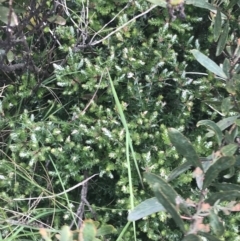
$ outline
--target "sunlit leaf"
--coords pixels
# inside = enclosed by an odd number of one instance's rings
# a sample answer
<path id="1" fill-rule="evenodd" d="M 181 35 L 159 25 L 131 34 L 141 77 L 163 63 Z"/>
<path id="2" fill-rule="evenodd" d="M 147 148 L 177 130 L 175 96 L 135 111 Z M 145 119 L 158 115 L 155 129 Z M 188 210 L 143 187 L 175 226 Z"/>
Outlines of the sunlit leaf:
<path id="1" fill-rule="evenodd" d="M 73 236 L 72 231 L 71 231 L 69 226 L 64 225 L 60 231 L 58 237 L 59 241 L 71 241 L 73 240 Z"/>
<path id="2" fill-rule="evenodd" d="M 205 55 L 198 50 L 196 49 L 191 50 L 191 51 L 198 62 L 211 72 L 224 79 L 227 79 L 227 77 L 223 70 L 213 61 Z"/>
<path id="3" fill-rule="evenodd" d="M 193 6 L 206 9 L 211 10 L 215 10 L 216 12 L 217 8 L 212 5 L 204 0 L 185 0 L 185 3 L 189 5 L 193 5 Z M 147 1 L 159 6 L 164 7 L 166 7 L 166 0 L 147 0 Z M 174 0 L 178 3 L 182 1 L 183 0 Z"/>
<path id="4" fill-rule="evenodd" d="M 135 221 L 152 214 L 157 212 L 164 211 L 165 211 L 165 209 L 161 203 L 160 204 L 156 197 L 154 197 L 149 199 L 148 199 L 142 202 L 138 205 L 132 210 L 129 212 L 128 216 L 128 220 L 131 221 Z"/>
<path id="5" fill-rule="evenodd" d="M 40 228 L 39 231 L 40 234 L 45 241 L 52 241 L 51 236 L 47 230 L 48 229 L 43 228 Z M 4 240 L 2 239 L 0 238 L 0 240 Z"/>
<path id="6" fill-rule="evenodd" d="M 164 0 L 146 0 L 154 4 L 159 6 L 167 8 L 166 7 L 166 1 Z"/>
<path id="7" fill-rule="evenodd" d="M 182 155 L 190 162 L 191 162 L 193 166 L 197 167 L 197 166 L 201 168 L 202 170 L 202 166 L 198 156 L 189 140 L 176 129 L 172 128 L 169 128 L 168 130 L 168 134 L 171 142 L 175 147 L 177 151 L 180 155 Z"/>
<path id="8" fill-rule="evenodd" d="M 7 58 L 10 63 L 15 59 L 15 55 L 14 54 L 10 49 L 7 54 Z"/>

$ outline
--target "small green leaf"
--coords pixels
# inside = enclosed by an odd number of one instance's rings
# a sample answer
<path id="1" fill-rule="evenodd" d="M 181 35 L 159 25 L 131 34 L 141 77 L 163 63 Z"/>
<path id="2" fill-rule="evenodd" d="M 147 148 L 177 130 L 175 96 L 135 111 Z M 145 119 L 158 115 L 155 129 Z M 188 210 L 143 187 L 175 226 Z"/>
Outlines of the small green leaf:
<path id="1" fill-rule="evenodd" d="M 227 79 L 227 77 L 223 70 L 213 61 L 205 55 L 198 50 L 196 49 L 191 50 L 191 51 L 198 62 L 211 72 L 224 79 Z"/>
<path id="2" fill-rule="evenodd" d="M 15 59 L 14 53 L 10 50 L 9 50 L 7 54 L 7 58 L 10 63 Z"/>
<path id="3" fill-rule="evenodd" d="M 231 64 L 229 60 L 230 59 L 225 58 L 223 64 L 223 70 L 225 74 L 226 74 L 228 78 L 230 77 L 231 69 Z"/>
<path id="4" fill-rule="evenodd" d="M 97 231 L 95 226 L 93 220 L 85 220 L 82 225 L 79 233 L 79 240 L 82 241 L 94 241 L 94 240 L 96 236 Z"/>
<path id="5" fill-rule="evenodd" d="M 187 138 L 183 135 L 177 130 L 173 128 L 169 128 L 168 130 L 168 134 L 171 142 L 176 148 L 176 149 L 179 154 L 184 156 L 187 160 L 187 161 L 191 162 L 193 166 L 197 167 L 197 166 L 203 169 L 201 163 L 197 154 L 195 151 L 195 150 Z"/>
<path id="6" fill-rule="evenodd" d="M 152 214 L 157 212 L 164 211 L 165 211 L 165 209 L 161 203 L 160 204 L 156 197 L 154 197 L 149 199 L 148 199 L 142 202 L 138 205 L 132 210 L 130 212 L 128 215 L 128 221 L 135 221 Z"/>
<path id="7" fill-rule="evenodd" d="M 222 112 L 225 116 L 228 115 L 229 112 L 232 106 L 231 99 L 231 97 L 226 97 L 228 98 L 224 98 L 222 102 L 221 108 Z"/>
<path id="8" fill-rule="evenodd" d="M 217 177 L 220 172 L 233 166 L 236 160 L 235 159 L 233 156 L 224 156 L 226 157 L 222 157 L 217 160 L 210 166 L 205 174 L 204 182 L 203 185 L 203 189 L 207 188 Z"/>
<path id="9" fill-rule="evenodd" d="M 228 38 L 229 28 L 229 21 L 227 21 L 225 25 L 222 33 L 219 39 L 217 47 L 216 56 L 219 56 L 222 52 L 224 49 Z"/>
<path id="10" fill-rule="evenodd" d="M 237 149 L 238 149 L 238 145 L 236 144 L 229 144 L 227 145 L 222 147 L 220 150 L 224 157 L 225 156 L 230 156 L 234 155 Z"/>
<path id="11" fill-rule="evenodd" d="M 54 15 L 56 16 L 52 16 L 47 19 L 49 22 L 58 24 L 59 25 L 65 25 L 66 23 L 66 21 L 62 16 L 58 15 Z"/>
<path id="12" fill-rule="evenodd" d="M 97 236 L 102 236 L 114 233 L 116 232 L 116 229 L 111 225 L 104 225 L 100 227 L 97 231 L 96 237 Z"/>
<path id="13" fill-rule="evenodd" d="M 235 199 L 235 198 L 239 198 L 240 196 L 240 191 L 232 190 L 231 191 L 227 191 L 214 193 L 212 195 L 210 194 L 209 198 L 206 198 L 208 199 L 204 202 L 211 204 L 209 205 L 213 205 L 216 201 L 220 200 L 221 201 L 231 201 Z"/>
<path id="14" fill-rule="evenodd" d="M 210 120 L 201 120 L 203 121 L 199 121 L 197 124 L 197 127 L 203 125 L 207 126 L 208 127 L 214 131 L 215 132 L 219 147 L 220 145 L 221 147 L 222 138 L 223 140 L 223 135 L 220 128 L 217 125 L 217 124 Z"/>
<path id="15" fill-rule="evenodd" d="M 210 225 L 214 233 L 218 236 L 222 236 L 224 232 L 224 229 L 223 224 L 220 220 L 218 216 L 214 211 L 215 210 L 211 210 L 210 213 L 209 217 L 210 219 Z"/>
<path id="16" fill-rule="evenodd" d="M 167 179 L 168 183 L 169 182 L 173 180 L 187 170 L 192 166 L 192 162 L 191 161 L 187 161 L 176 168 L 170 173 Z"/>
<path id="17" fill-rule="evenodd" d="M 72 241 L 73 239 L 72 235 L 73 237 L 73 235 L 71 231 L 69 226 L 64 225 L 59 233 L 60 233 L 60 239 L 58 240 L 63 241 Z"/>
<path id="18" fill-rule="evenodd" d="M 202 240 L 198 235 L 192 234 L 188 234 L 187 237 L 186 235 L 182 241 L 202 241 Z"/>
<path id="19" fill-rule="evenodd" d="M 221 33 L 221 28 L 222 22 L 221 17 L 221 13 L 218 7 L 217 12 L 214 24 L 214 41 L 216 42 L 218 39 Z"/>
<path id="20" fill-rule="evenodd" d="M 154 193 L 158 200 L 165 208 L 170 214 L 174 220 L 177 226 L 184 232 L 185 232 L 184 222 L 183 221 L 178 213 L 176 206 L 172 204 L 171 200 L 168 197 L 166 192 L 164 191 L 159 183 L 155 183 L 152 188 L 154 192 Z"/>

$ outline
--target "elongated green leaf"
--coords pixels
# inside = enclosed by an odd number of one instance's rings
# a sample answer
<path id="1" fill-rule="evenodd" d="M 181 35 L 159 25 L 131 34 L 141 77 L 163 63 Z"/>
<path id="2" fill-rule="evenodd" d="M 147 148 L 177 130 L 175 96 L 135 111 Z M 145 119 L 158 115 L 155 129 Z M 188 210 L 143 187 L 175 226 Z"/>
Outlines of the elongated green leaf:
<path id="1" fill-rule="evenodd" d="M 205 55 L 198 50 L 196 49 L 191 50 L 191 51 L 198 62 L 211 72 L 224 79 L 227 79 L 227 77 L 223 70 L 213 61 Z"/>
<path id="2" fill-rule="evenodd" d="M 207 238 L 208 241 L 221 241 L 221 240 L 212 235 L 205 232 L 198 232 L 198 234 L 206 238 Z"/>
<path id="3" fill-rule="evenodd" d="M 198 235 L 194 234 L 188 234 L 187 237 L 186 235 L 182 241 L 202 241 L 202 240 Z"/>
<path id="4" fill-rule="evenodd" d="M 161 203 L 160 204 L 156 197 L 154 197 L 149 199 L 148 199 L 144 201 L 138 205 L 132 210 L 130 212 L 128 215 L 128 221 L 135 221 L 152 214 L 157 212 L 164 211 L 165 211 L 165 209 Z"/>
<path id="5" fill-rule="evenodd" d="M 217 8 L 204 0 L 185 0 L 185 2 L 186 4 L 195 6 L 201 8 L 207 9 L 212 11 L 216 11 L 217 9 Z M 166 0 L 146 0 L 154 4 L 162 7 L 166 7 Z M 174 1 L 179 1 L 180 3 L 180 0 L 176 0 Z"/>
<path id="6" fill-rule="evenodd" d="M 218 190 L 225 191 L 235 191 L 233 190 L 238 191 L 240 192 L 240 185 L 229 183 L 217 183 L 219 184 L 214 184 L 214 185 Z"/>
<path id="7" fill-rule="evenodd" d="M 192 162 L 191 161 L 187 161 L 176 168 L 169 174 L 167 181 L 169 182 L 173 180 L 187 170 L 192 166 Z"/>
<path id="8" fill-rule="evenodd" d="M 221 13 L 219 9 L 217 9 L 217 12 L 214 24 L 214 41 L 217 41 L 221 33 L 221 28 L 222 22 L 221 17 Z"/>
<path id="9" fill-rule="evenodd" d="M 217 10 L 217 8 L 212 5 L 204 0 L 186 0 L 186 4 L 191 4 L 197 7 L 206 9 L 211 10 Z"/>
<path id="10" fill-rule="evenodd" d="M 157 175 L 147 172 L 143 174 L 145 175 L 144 176 L 151 187 L 157 183 L 161 186 L 161 189 L 163 193 L 165 193 L 166 196 L 173 206 L 175 206 L 177 205 L 180 210 L 184 213 L 188 215 L 192 215 L 189 213 L 188 206 L 188 205 L 183 198 L 180 197 L 180 196 L 167 182 Z"/>
<path id="11" fill-rule="evenodd" d="M 152 188 L 157 182 L 161 187 L 161 188 L 167 197 L 170 202 L 174 205 L 176 205 L 176 199 L 179 195 L 168 183 L 159 176 L 149 172 L 145 172 L 144 175 L 144 176 L 146 179 L 146 180 L 151 187 Z"/>
<path id="12" fill-rule="evenodd" d="M 238 145 L 236 144 L 229 144 L 227 145 L 222 147 L 220 151 L 221 151 L 221 153 L 225 156 L 229 156 L 234 155 L 237 149 L 238 149 Z"/>
<path id="13" fill-rule="evenodd" d="M 167 8 L 166 7 L 166 1 L 164 0 L 147 0 L 147 1 L 159 6 Z"/>
<path id="14" fill-rule="evenodd" d="M 222 52 L 224 49 L 228 38 L 229 28 L 229 21 L 227 21 L 225 25 L 222 33 L 219 39 L 219 41 L 217 47 L 216 56 L 219 56 Z"/>
<path id="15" fill-rule="evenodd" d="M 220 121 L 216 123 L 217 125 L 220 129 L 222 131 L 229 127 L 230 126 L 234 123 L 235 123 L 235 120 L 240 116 L 233 116 L 231 117 L 225 118 Z M 214 132 L 213 131 L 209 131 L 206 135 L 206 137 L 210 137 L 214 136 Z"/>
<path id="16" fill-rule="evenodd" d="M 191 162 L 193 166 L 197 167 L 197 166 L 203 169 L 201 163 L 197 154 L 195 151 L 195 150 L 187 138 L 183 135 L 177 130 L 173 128 L 169 128 L 168 130 L 168 134 L 170 139 L 172 143 L 176 148 L 177 152 L 182 155 L 187 159 L 187 161 Z"/>
<path id="17" fill-rule="evenodd" d="M 240 197 L 240 191 L 232 190 L 231 191 L 227 191 L 214 193 L 208 198 L 207 198 L 205 202 L 211 204 L 209 205 L 213 205 L 216 201 L 220 200 L 221 201 L 230 201 Z"/>
<path id="18" fill-rule="evenodd" d="M 203 185 L 203 189 L 207 188 L 214 180 L 215 179 L 216 179 L 220 172 L 228 168 L 229 168 L 234 165 L 235 161 L 236 161 L 234 157 L 232 156 L 224 156 L 226 157 L 222 157 L 217 160 L 210 166 L 205 174 L 204 182 Z"/>
<path id="19" fill-rule="evenodd" d="M 210 225 L 214 233 L 218 236 L 222 236 L 224 232 L 224 229 L 223 224 L 220 220 L 218 216 L 214 211 L 215 210 L 211 210 L 210 213 L 209 217 L 210 219 Z"/>
<path id="20" fill-rule="evenodd" d="M 197 127 L 203 125 L 207 126 L 208 127 L 213 130 L 216 135 L 217 141 L 218 141 L 218 145 L 221 146 L 222 138 L 223 140 L 223 135 L 220 128 L 217 125 L 217 124 L 210 120 L 201 120 L 203 121 L 199 121 L 197 124 Z"/>
<path id="21" fill-rule="evenodd" d="M 173 205 L 166 194 L 168 193 L 164 192 L 160 184 L 159 183 L 155 183 L 152 188 L 154 192 L 154 193 L 158 200 L 165 208 L 170 214 L 174 220 L 177 226 L 184 232 L 185 232 L 185 230 L 184 223 L 179 214 L 177 210 L 175 205 Z"/>

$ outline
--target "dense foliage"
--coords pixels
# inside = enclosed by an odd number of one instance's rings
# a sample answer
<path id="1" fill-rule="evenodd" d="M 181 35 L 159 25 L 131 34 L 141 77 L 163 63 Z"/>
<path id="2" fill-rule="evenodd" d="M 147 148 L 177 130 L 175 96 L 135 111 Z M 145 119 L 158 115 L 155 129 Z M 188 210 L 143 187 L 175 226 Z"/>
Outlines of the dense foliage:
<path id="1" fill-rule="evenodd" d="M 181 240 L 185 235 L 167 212 L 155 213 L 136 222 L 136 226 L 127 224 L 128 211 L 133 208 L 131 201 L 136 205 L 152 197 L 153 193 L 147 183 L 152 184 L 152 175 L 157 175 L 165 181 L 180 164 L 180 169 L 168 185 L 182 197 L 197 202 L 202 185 L 197 185 L 192 174 L 196 165 L 190 165 L 182 171 L 181 166 L 186 160 L 167 128 L 172 127 L 181 138 L 185 138 L 179 131 L 191 139 L 191 148 L 207 162 L 217 165 L 210 156 L 220 150 L 235 159 L 225 168 L 220 166 L 216 178 L 222 169 L 228 169 L 215 181 L 237 184 L 239 180 L 237 149 L 239 102 L 239 58 L 240 54 L 239 31 L 239 1 L 216 1 L 208 8 L 202 8 L 197 1 L 186 1 L 185 8 L 186 19 L 170 21 L 169 10 L 161 6 L 165 1 L 158 0 L 161 7 L 152 8 L 148 1 L 90 1 L 78 0 L 72 1 L 20 0 L 14 1 L 3 1 L 1 19 L 0 61 L 1 89 L 0 111 L 1 141 L 1 236 L 7 240 L 39 240 L 39 228 L 47 228 L 54 233 L 65 224 L 74 230 L 85 225 L 101 236 L 107 234 L 106 239 L 117 240 L 123 234 L 123 240 L 132 240 L 136 231 L 137 240 Z M 228 231 L 218 233 L 222 240 L 238 240 L 237 228 L 240 214 L 223 215 L 219 213 Z M 203 119 L 217 121 L 232 116 L 236 116 L 223 127 L 210 122 L 219 139 L 215 140 L 212 133 L 205 137 L 207 129 L 203 126 L 197 128 L 196 124 Z M 211 70 L 206 73 L 207 64 L 198 64 L 206 55 L 222 67 L 226 77 Z M 134 153 L 129 153 L 125 140 L 130 133 Z M 213 192 L 220 188 L 208 183 L 203 186 Z M 143 186 L 138 170 L 145 173 L 146 181 Z M 101 225 L 86 220 L 82 226 L 82 219 L 96 219 Z M 94 174 L 98 174 L 82 185 L 77 185 Z M 70 229 L 63 229 L 61 234 L 71 235 Z M 122 110 L 128 130 L 123 123 Z M 41 229 L 42 238 L 46 237 L 46 233 Z M 100 227 L 110 228 L 104 233 Z M 221 150 L 226 145 L 232 150 L 227 149 Z M 186 222 L 186 229 L 191 225 Z M 220 8 L 217 12 L 216 3 Z"/>

